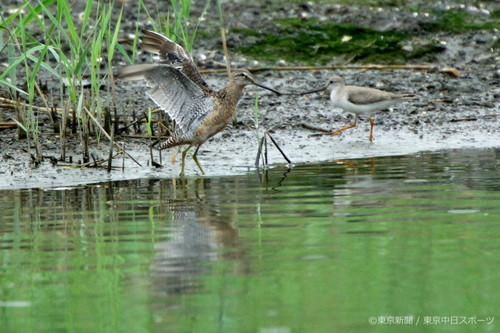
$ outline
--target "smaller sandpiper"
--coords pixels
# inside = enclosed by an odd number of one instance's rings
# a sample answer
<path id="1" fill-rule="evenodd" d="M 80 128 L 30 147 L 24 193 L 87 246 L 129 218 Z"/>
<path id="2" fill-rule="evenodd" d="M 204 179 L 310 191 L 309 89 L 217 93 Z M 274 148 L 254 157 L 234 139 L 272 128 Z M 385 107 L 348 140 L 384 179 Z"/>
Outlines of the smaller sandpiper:
<path id="1" fill-rule="evenodd" d="M 332 76 L 329 80 L 325 89 L 330 91 L 330 98 L 334 106 L 355 114 L 354 122 L 350 125 L 331 132 L 331 135 L 336 135 L 357 125 L 357 119 L 359 115 L 365 115 L 370 116 L 371 114 L 388 108 L 402 101 L 406 98 L 413 97 L 413 95 L 407 94 L 397 94 L 373 88 L 348 85 L 345 85 L 343 77 L 337 76 Z M 369 116 L 370 125 L 370 131 L 369 140 L 373 142 L 373 131 L 374 123 L 373 119 Z"/>

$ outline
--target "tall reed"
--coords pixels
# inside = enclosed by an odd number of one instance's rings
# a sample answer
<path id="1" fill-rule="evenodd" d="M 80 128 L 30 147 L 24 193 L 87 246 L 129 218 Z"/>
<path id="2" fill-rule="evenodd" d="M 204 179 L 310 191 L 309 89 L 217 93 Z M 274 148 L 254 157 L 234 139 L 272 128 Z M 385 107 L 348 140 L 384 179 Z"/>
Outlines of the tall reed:
<path id="1" fill-rule="evenodd" d="M 52 99 L 53 105 L 46 105 L 47 108 L 57 106 L 62 109 L 60 134 L 61 142 L 61 156 L 64 160 L 64 142 L 70 129 L 66 128 L 69 119 L 73 121 L 73 129 L 88 127 L 91 134 L 99 136 L 100 131 L 94 131 L 87 117 L 82 117 L 82 108 L 86 105 L 99 120 L 104 122 L 104 109 L 109 106 L 110 101 L 102 96 L 101 86 L 113 87 L 112 81 L 106 82 L 106 78 L 112 79 L 112 60 L 116 51 L 126 56 L 126 53 L 117 41 L 122 17 L 122 11 L 116 18 L 113 14 L 114 2 L 87 0 L 84 11 L 77 22 L 71 7 L 72 3 L 66 0 L 40 0 L 34 6 L 31 1 L 25 0 L 24 4 L 8 17 L 3 17 L 0 29 L 2 46 L 0 52 L 8 52 L 9 66 L 0 75 L 0 84 L 10 89 L 12 98 L 20 96 L 26 99 L 28 106 L 23 112 L 23 116 L 17 120 L 20 128 L 27 132 L 28 137 L 38 142 L 37 114 L 30 107 L 39 100 L 46 101 L 44 94 L 37 86 L 37 81 L 43 76 L 61 82 L 57 99 Z M 19 68 L 23 68 L 26 85 L 19 84 L 17 78 L 20 73 Z M 34 36 L 33 31 L 41 32 L 41 38 Z"/>
<path id="2" fill-rule="evenodd" d="M 102 139 L 102 128 L 111 133 L 110 127 L 105 125 L 111 119 L 115 127 L 121 115 L 114 102 L 114 82 L 112 72 L 112 64 L 117 54 L 127 61 L 131 63 L 136 51 L 136 40 L 131 56 L 118 42 L 123 16 L 123 7 L 117 12 L 114 0 L 86 0 L 81 14 L 77 18 L 73 7 L 74 2 L 69 0 L 23 0 L 19 8 L 5 17 L 0 15 L 0 53 L 9 59 L 9 64 L 0 74 L 0 84 L 9 90 L 12 99 L 22 98 L 27 106 L 19 109 L 16 121 L 21 132 L 25 133 L 30 147 L 34 147 L 37 161 L 42 158 L 39 123 L 45 119 L 31 107 L 42 102 L 53 122 L 60 124 L 60 129 L 56 132 L 60 141 L 60 158 L 66 160 L 66 145 L 69 135 L 81 139 L 81 149 L 84 160 L 88 160 L 88 138 Z M 193 18 L 193 0 L 169 0 L 172 10 L 165 20 L 155 19 L 153 25 L 157 27 L 163 26 L 168 36 L 182 44 L 188 52 L 192 51 L 198 30 L 210 5 L 210 0 L 206 0 L 198 17 Z M 60 82 L 56 91 L 52 89 L 49 96 L 37 85 L 43 77 L 45 81 Z M 143 0 L 139 0 L 138 15 L 144 13 L 152 19 L 150 12 Z M 53 112 L 57 107 L 58 113 Z M 137 25 L 136 32 L 140 31 Z"/>

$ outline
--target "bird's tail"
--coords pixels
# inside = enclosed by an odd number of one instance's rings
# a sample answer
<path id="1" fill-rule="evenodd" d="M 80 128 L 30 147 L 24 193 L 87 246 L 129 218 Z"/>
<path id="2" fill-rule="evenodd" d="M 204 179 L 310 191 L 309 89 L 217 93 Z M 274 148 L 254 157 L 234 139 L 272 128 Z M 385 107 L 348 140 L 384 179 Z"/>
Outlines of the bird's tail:
<path id="1" fill-rule="evenodd" d="M 180 143 L 179 140 L 178 136 L 174 135 L 173 135 L 170 137 L 165 141 L 161 142 L 158 148 L 160 150 L 162 150 L 170 148 L 177 146 L 183 145 L 185 143 Z"/>

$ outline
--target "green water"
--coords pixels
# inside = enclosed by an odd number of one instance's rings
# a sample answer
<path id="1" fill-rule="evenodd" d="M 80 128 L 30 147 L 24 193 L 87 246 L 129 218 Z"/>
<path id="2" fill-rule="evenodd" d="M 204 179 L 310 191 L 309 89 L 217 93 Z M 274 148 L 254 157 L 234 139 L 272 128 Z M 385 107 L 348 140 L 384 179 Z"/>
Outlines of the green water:
<path id="1" fill-rule="evenodd" d="M 171 179 L 116 182 L 70 188 L 0 191 L 0 332 L 253 332 L 264 333 L 313 332 L 492 332 L 500 331 L 500 150 L 461 150 L 396 157 L 364 159 L 273 169 L 266 174 L 256 172 L 236 177 L 189 178 L 186 185 Z"/>

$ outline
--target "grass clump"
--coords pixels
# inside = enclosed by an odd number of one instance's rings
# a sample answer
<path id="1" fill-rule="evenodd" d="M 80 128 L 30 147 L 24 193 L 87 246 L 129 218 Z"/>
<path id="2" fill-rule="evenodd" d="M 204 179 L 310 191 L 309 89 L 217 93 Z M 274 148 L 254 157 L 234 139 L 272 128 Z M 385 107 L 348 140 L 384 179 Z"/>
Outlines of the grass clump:
<path id="1" fill-rule="evenodd" d="M 180 44 L 191 54 L 196 37 L 205 32 L 199 30 L 200 25 L 208 11 L 211 1 L 212 0 L 206 0 L 199 15 L 196 19 L 193 13 L 193 4 L 192 0 L 169 0 L 171 11 L 169 10 L 166 15 L 158 14 L 158 17 L 152 21 L 154 30 L 163 34 L 174 41 Z M 145 12 L 149 12 L 142 0 L 141 3 Z"/>
<path id="2" fill-rule="evenodd" d="M 122 14 L 114 10 L 114 2 L 88 0 L 85 4 L 83 13 L 77 19 L 70 1 L 41 0 L 37 2 L 26 1 L 13 13 L 6 17 L 1 17 L 0 33 L 2 37 L 2 46 L 0 52 L 7 52 L 9 64 L 0 76 L 0 84 L 9 89 L 12 100 L 23 101 L 16 120 L 20 129 L 25 132 L 29 143 L 28 147 L 39 147 L 40 128 L 39 123 L 39 114 L 35 109 L 35 104 L 43 104 L 43 110 L 51 115 L 52 121 L 59 122 L 59 126 L 54 126 L 54 133 L 58 135 L 61 141 L 61 160 L 65 160 L 65 141 L 68 135 L 73 135 L 88 138 L 88 135 L 83 135 L 77 130 L 94 135 L 98 139 L 102 132 L 101 125 L 104 121 L 105 110 L 112 109 L 112 102 L 107 96 L 112 95 L 112 63 L 115 52 L 120 52 L 126 57 L 126 51 L 117 43 Z M 43 88 L 39 82 L 59 81 L 56 89 L 48 90 Z M 36 148 L 36 163 L 41 162 L 41 150 Z M 90 122 L 87 113 L 91 113 L 98 122 Z M 107 94 L 103 93 L 103 87 L 107 87 Z"/>
<path id="3" fill-rule="evenodd" d="M 113 68 L 118 57 L 132 64 L 137 48 L 137 41 L 124 40 L 123 46 L 132 44 L 132 57 L 119 42 L 123 12 L 131 12 L 121 2 L 110 0 L 87 0 L 80 2 L 65 0 L 21 0 L 18 7 L 6 14 L 0 13 L 0 59 L 7 59 L 8 64 L 0 73 L 0 85 L 7 89 L 2 100 L 8 101 L 18 111 L 12 120 L 18 127 L 19 139 L 27 139 L 28 152 L 37 164 L 43 159 L 41 148 L 47 136 L 54 135 L 60 142 L 60 156 L 57 160 L 66 162 L 66 146 L 77 143 L 81 147 L 83 164 L 88 165 L 89 159 L 95 159 L 89 152 L 89 143 L 107 138 L 119 150 L 124 151 L 113 142 L 114 134 L 118 135 L 128 131 L 128 115 L 117 110 L 114 88 Z M 138 0 L 137 16 L 151 22 L 155 31 L 162 32 L 182 44 L 190 53 L 200 26 L 212 0 L 204 0 L 200 16 L 192 18 L 195 1 L 190 0 L 164 0 L 171 6 L 167 12 L 158 10 L 158 18 L 149 16 L 151 3 Z M 53 134 L 45 125 L 51 119 Z M 134 125 L 141 123 L 141 118 L 137 119 L 133 113 Z M 139 36 L 139 20 L 135 26 L 135 33 Z M 168 13 L 164 17 L 160 13 Z"/>

